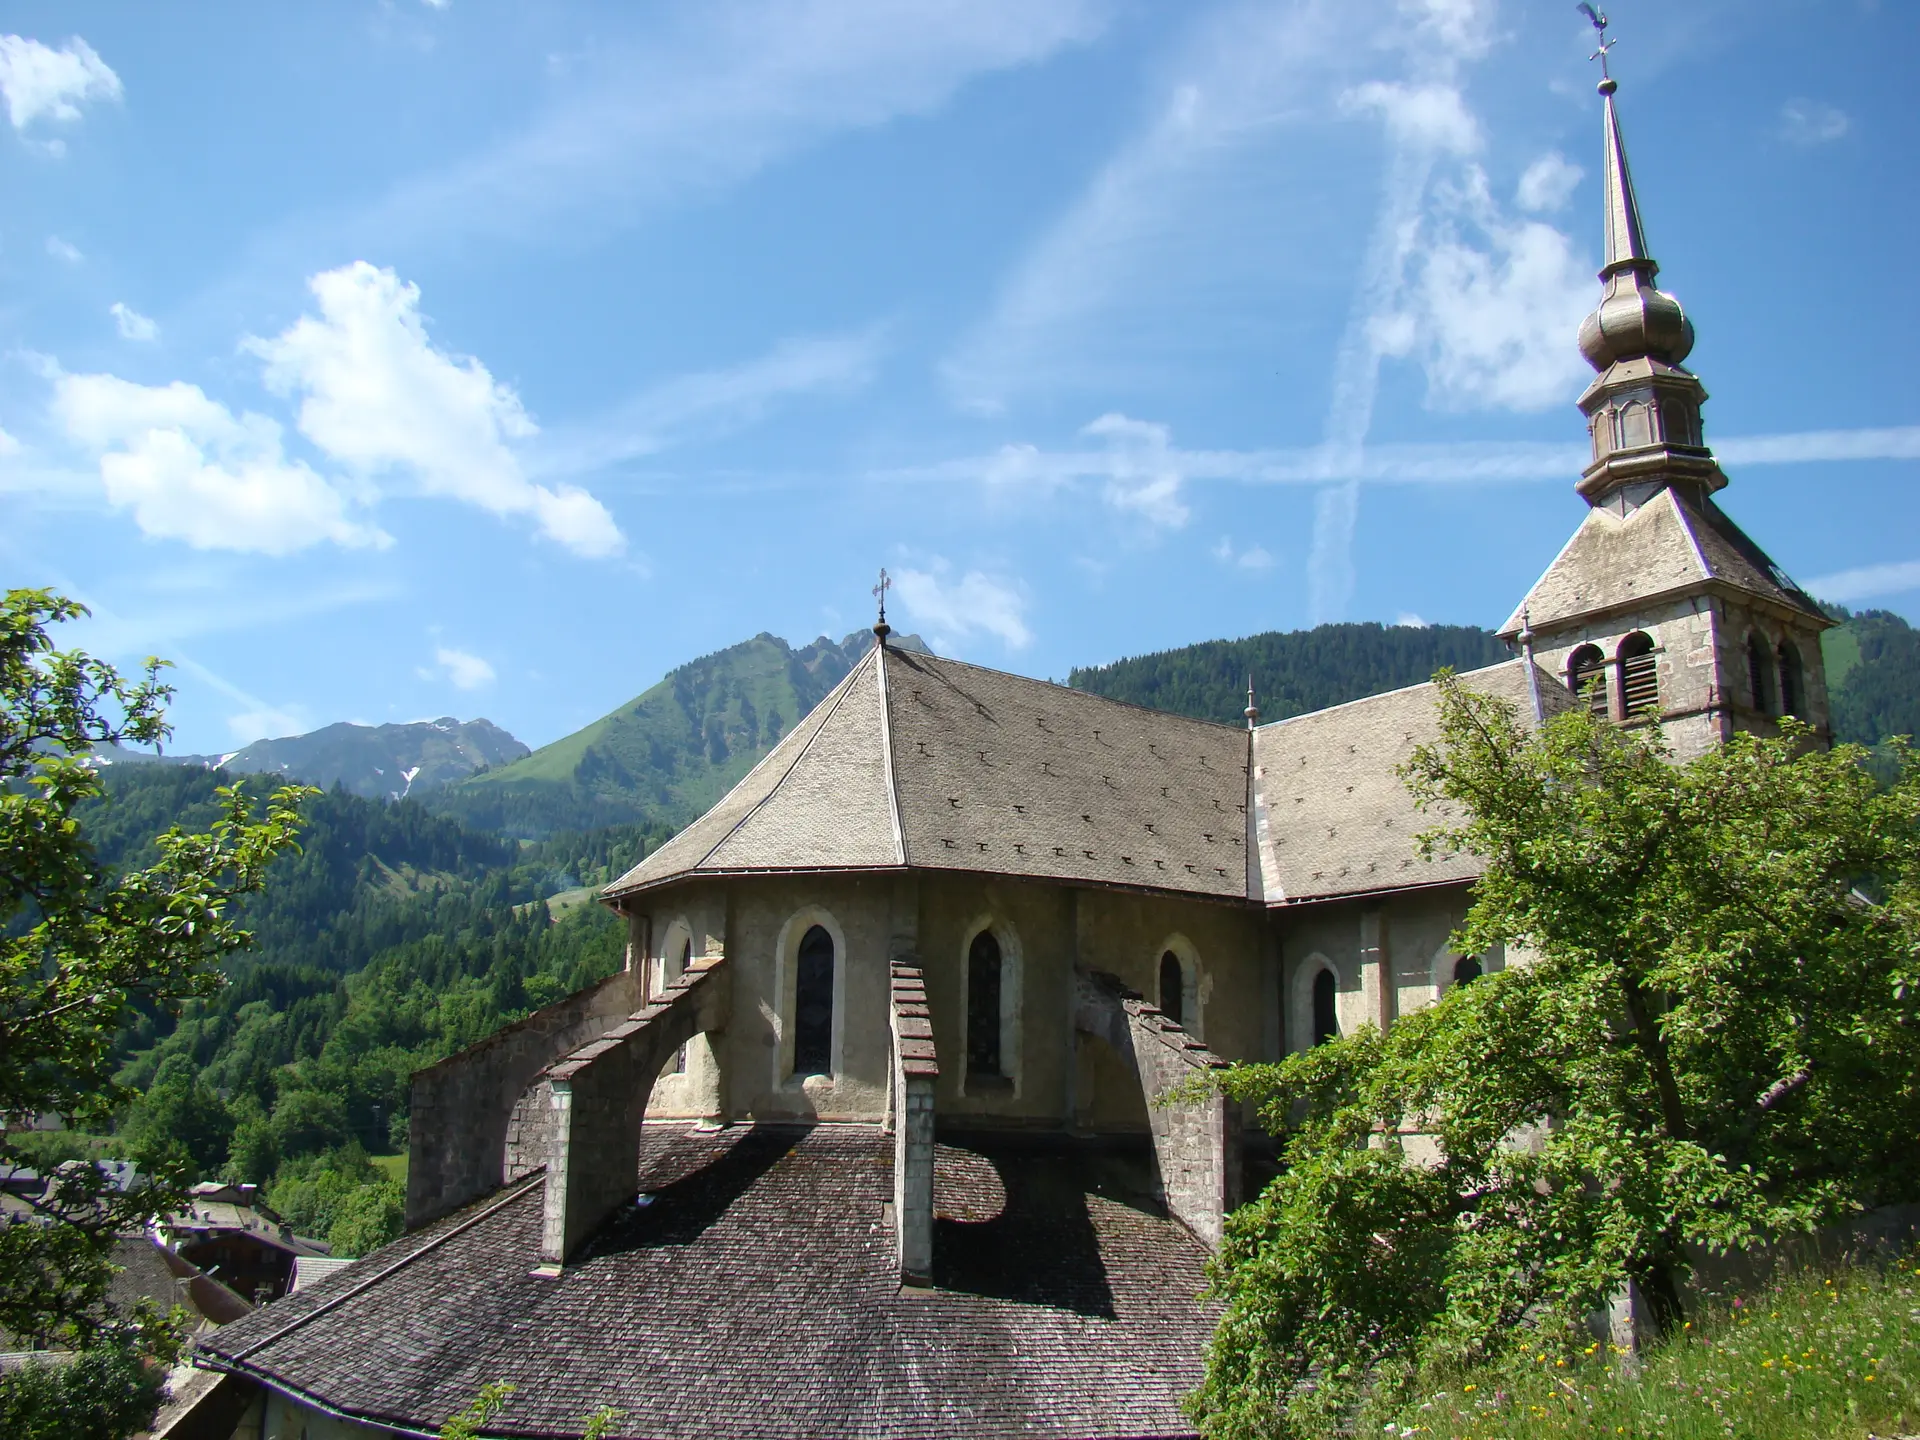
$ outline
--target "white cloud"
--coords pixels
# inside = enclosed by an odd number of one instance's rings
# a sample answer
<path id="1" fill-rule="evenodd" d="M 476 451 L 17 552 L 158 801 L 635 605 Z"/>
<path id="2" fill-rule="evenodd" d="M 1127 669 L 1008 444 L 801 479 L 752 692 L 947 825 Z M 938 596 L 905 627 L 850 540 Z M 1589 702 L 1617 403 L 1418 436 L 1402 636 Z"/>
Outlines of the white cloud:
<path id="1" fill-rule="evenodd" d="M 472 691 L 493 683 L 497 677 L 494 667 L 483 658 L 456 648 L 441 646 L 435 650 L 435 668 L 420 671 L 423 678 L 437 678 L 442 675 L 460 690 Z"/>
<path id="2" fill-rule="evenodd" d="M 1804 98 L 1792 98 L 1784 103 L 1780 116 L 1780 134 L 1790 143 L 1809 148 L 1839 140 L 1849 133 L 1852 121 L 1846 113 L 1829 104 Z"/>
<path id="3" fill-rule="evenodd" d="M 449 8 L 451 4 L 451 0 L 421 0 L 428 7 L 435 10 L 443 11 Z"/>
<path id="4" fill-rule="evenodd" d="M 1920 559 L 1855 568 L 1819 577 L 1807 583 L 1803 588 L 1810 594 L 1836 604 L 1849 604 L 1868 599 L 1897 595 L 1920 590 Z"/>
<path id="5" fill-rule="evenodd" d="M 46 238 L 45 249 L 50 256 L 70 265 L 76 265 L 82 262 L 84 257 L 81 251 L 75 246 L 61 237 L 51 235 Z"/>
<path id="6" fill-rule="evenodd" d="M 4 458 L 18 455 L 22 448 L 19 440 L 4 429 L 0 427 L 0 458 Z"/>
<path id="7" fill-rule="evenodd" d="M 1429 405 L 1448 410 L 1506 409 L 1529 412 L 1565 402 L 1585 371 L 1572 339 L 1595 296 L 1591 267 L 1564 233 L 1540 221 L 1511 219 L 1491 200 L 1484 172 L 1470 166 L 1461 184 L 1439 187 L 1428 223 L 1429 233 L 1393 321 L 1378 330 L 1385 353 L 1415 354 L 1425 368 Z"/>
<path id="8" fill-rule="evenodd" d="M 1584 176 L 1584 170 L 1556 150 L 1543 155 L 1530 164 L 1520 179 L 1516 192 L 1515 203 L 1521 209 L 1530 213 L 1556 212 L 1566 207 Z"/>
<path id="9" fill-rule="evenodd" d="M 954 581 L 950 563 L 935 557 L 927 569 L 903 568 L 893 577 L 898 606 L 919 625 L 933 632 L 930 637 L 938 650 L 949 651 L 960 641 L 977 634 L 995 635 L 1009 649 L 1022 649 L 1034 638 L 1024 620 L 1025 602 L 1017 586 L 973 569 Z"/>
<path id="10" fill-rule="evenodd" d="M 1341 98 L 1342 108 L 1352 112 L 1377 112 L 1384 118 L 1393 137 L 1403 146 L 1462 156 L 1477 151 L 1481 143 L 1480 125 L 1467 109 L 1459 90 L 1454 85 L 1371 81 L 1346 92 Z"/>
<path id="11" fill-rule="evenodd" d="M 242 748 L 259 740 L 292 736 L 305 732 L 310 726 L 299 709 L 282 709 L 268 706 L 246 710 L 229 716 L 227 722 L 231 735 Z"/>
<path id="12" fill-rule="evenodd" d="M 1116 508 L 1138 514 L 1151 525 L 1174 530 L 1185 525 L 1190 514 L 1180 497 L 1183 476 L 1171 448 L 1169 427 L 1157 423 L 1134 420 L 1120 413 L 1107 413 L 1084 427 L 1083 434 L 1109 441 L 1104 498 Z"/>
<path id="13" fill-rule="evenodd" d="M 418 287 L 402 282 L 393 271 L 357 262 L 315 275 L 309 282 L 321 316 L 304 316 L 273 340 L 249 339 L 244 345 L 265 362 L 268 387 L 285 396 L 299 395 L 297 427 L 321 451 L 370 479 L 395 473 L 409 478 L 421 493 L 459 499 L 500 515 L 529 514 L 549 538 L 585 556 L 617 555 L 626 542 L 602 503 L 575 486 L 539 486 L 528 479 L 510 441 L 523 441 L 537 431 L 512 388 L 497 381 L 477 358 L 454 356 L 431 345 L 418 310 Z"/>
<path id="14" fill-rule="evenodd" d="M 142 531 L 153 538 L 177 539 L 199 549 L 231 549 L 283 555 L 326 540 L 348 546 L 383 546 L 391 541 L 381 530 L 351 518 L 348 497 L 305 464 L 285 456 L 279 425 L 255 413 L 237 417 L 194 385 L 143 386 L 106 374 L 57 376 L 52 413 L 69 438 L 96 455 L 108 502 L 131 512 Z"/>
<path id="15" fill-rule="evenodd" d="M 1401 612 L 1394 622 L 1395 627 L 1412 628 L 1428 628 L 1431 623 L 1416 613 L 1412 612 Z"/>
<path id="16" fill-rule="evenodd" d="M 738 365 L 684 375 L 649 388 L 595 420 L 544 434 L 536 446 L 533 463 L 538 474 L 584 474 L 627 459 L 658 452 L 690 434 L 715 435 L 757 422 L 783 400 L 801 396 L 853 395 L 871 383 L 884 347 L 884 332 L 878 326 L 842 335 L 786 338 L 762 355 Z"/>
<path id="17" fill-rule="evenodd" d="M 115 320 L 119 333 L 123 339 L 138 342 L 150 342 L 158 337 L 158 326 L 156 322 L 121 302 L 115 302 L 108 310 Z"/>
<path id="18" fill-rule="evenodd" d="M 5 97 L 10 121 L 17 132 L 42 118 L 58 122 L 76 122 L 81 116 L 80 105 L 86 101 L 119 99 L 123 91 L 120 79 L 85 41 L 75 36 L 58 49 L 12 34 L 0 35 L 0 94 Z"/>
<path id="19" fill-rule="evenodd" d="M 1257 544 L 1244 549 L 1236 549 L 1229 537 L 1222 537 L 1212 552 L 1216 559 L 1228 566 L 1251 571 L 1260 571 L 1272 568 L 1275 563 L 1274 557 L 1263 547 Z"/>

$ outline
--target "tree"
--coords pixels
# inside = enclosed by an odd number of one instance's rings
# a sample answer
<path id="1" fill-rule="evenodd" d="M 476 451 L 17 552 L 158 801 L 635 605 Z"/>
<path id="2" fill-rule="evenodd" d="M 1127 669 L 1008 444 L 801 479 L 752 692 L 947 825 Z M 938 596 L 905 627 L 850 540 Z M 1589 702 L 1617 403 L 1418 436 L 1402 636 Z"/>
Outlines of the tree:
<path id="1" fill-rule="evenodd" d="M 220 790 L 218 819 L 198 834 L 172 828 L 155 840 L 159 859 L 146 868 L 114 873 L 98 862 L 77 812 L 102 793 L 93 750 L 99 744 L 157 744 L 168 735 L 163 708 L 172 695 L 152 660 L 133 681 L 83 652 L 55 650 L 49 627 L 85 615 L 84 607 L 43 590 L 12 590 L 0 602 L 0 1116 L 54 1114 L 96 1131 L 130 1098 L 111 1076 L 112 1039 L 137 1005 L 165 1012 L 221 986 L 221 960 L 248 942 L 232 913 L 237 900 L 258 890 L 273 858 L 294 848 L 303 789 L 283 787 L 258 806 L 238 786 Z M 20 1338 L 80 1344 L 120 1330 L 106 1305 L 113 1237 L 171 1206 L 179 1171 L 160 1173 L 152 1184 L 121 1191 L 98 1166 L 82 1162 L 61 1167 L 33 1219 L 0 1224 L 0 1328 Z M 0 1137 L 0 1162 L 18 1160 L 19 1149 Z"/>
<path id="2" fill-rule="evenodd" d="M 1282 1177 L 1231 1218 L 1213 1278 L 1226 1307 L 1192 1411 L 1210 1437 L 1289 1435 L 1341 1422 L 1365 1390 L 1497 1360 L 1518 1345 L 1583 1348 L 1590 1318 L 1631 1283 L 1663 1327 L 1680 1320 L 1689 1254 L 1745 1247 L 1920 1190 L 1920 759 L 1900 749 L 1897 783 L 1880 789 L 1851 747 L 1825 752 L 1794 722 L 1777 738 L 1742 737 L 1679 765 L 1652 732 L 1624 732 L 1577 709 L 1528 734 L 1511 708 L 1441 676 L 1439 743 L 1420 748 L 1402 773 L 1421 804 L 1449 822 L 1422 838 L 1428 853 L 1472 851 L 1486 866 L 1455 947 L 1478 956 L 1503 946 L 1515 962 L 1378 1032 L 1369 1027 L 1274 1065 L 1239 1067 L 1223 1083 L 1284 1137 Z"/>

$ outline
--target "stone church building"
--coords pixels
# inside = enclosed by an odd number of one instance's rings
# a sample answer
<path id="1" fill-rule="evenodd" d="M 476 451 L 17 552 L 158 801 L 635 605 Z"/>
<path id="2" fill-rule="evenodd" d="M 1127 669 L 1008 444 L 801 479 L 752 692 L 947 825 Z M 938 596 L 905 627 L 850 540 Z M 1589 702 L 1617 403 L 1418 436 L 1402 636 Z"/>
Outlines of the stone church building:
<path id="1" fill-rule="evenodd" d="M 1197 1383 L 1216 1312 L 1202 1296 L 1205 1262 L 1262 1151 L 1227 1102 L 1149 1103 L 1184 1078 L 1233 1061 L 1273 1059 L 1364 1023 L 1382 1027 L 1504 960 L 1449 951 L 1476 873 L 1471 858 L 1418 859 L 1419 816 L 1394 770 L 1436 728 L 1433 687 L 1417 686 L 1271 724 L 1207 724 L 888 644 L 883 618 L 871 654 L 719 804 L 604 891 L 628 926 L 624 969 L 415 1076 L 406 1237 L 201 1342 L 196 1363 L 220 1371 L 246 1436 L 430 1435 L 490 1381 L 517 1387 L 488 1434 L 578 1437 L 596 1409 L 622 1412 L 609 1433 L 637 1437 L 1167 1437 L 1192 1433 L 1179 1403 Z M 1464 678 L 1534 717 L 1588 703 L 1624 726 L 1659 725 L 1682 756 L 1789 713 L 1827 727 L 1818 610 L 1717 505 L 1726 480 L 1702 436 L 1702 383 L 1684 367 L 1694 333 L 1678 302 L 1658 290 L 1606 82 L 1604 291 L 1578 342 L 1597 375 L 1579 402 L 1592 436 L 1584 522 L 1501 629 L 1516 658 Z"/>

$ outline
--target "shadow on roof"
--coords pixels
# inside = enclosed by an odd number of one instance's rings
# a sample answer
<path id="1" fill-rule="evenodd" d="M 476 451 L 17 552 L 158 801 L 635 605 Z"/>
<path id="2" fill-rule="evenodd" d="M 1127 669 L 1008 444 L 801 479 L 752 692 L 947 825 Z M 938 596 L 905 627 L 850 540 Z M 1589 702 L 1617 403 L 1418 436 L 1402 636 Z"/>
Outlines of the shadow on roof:
<path id="1" fill-rule="evenodd" d="M 795 1148 L 809 1127 L 789 1125 L 755 1124 L 712 1159 L 661 1185 L 656 1182 L 635 1202 L 620 1209 L 592 1240 L 581 1258 L 666 1246 L 693 1245 L 739 1199 Z M 649 1156 L 643 1141 L 643 1170 Z"/>
<path id="2" fill-rule="evenodd" d="M 935 1288 L 1048 1307 L 1100 1318 L 1113 1318 L 1116 1312 L 1105 1261 L 1088 1207 L 1090 1197 L 1107 1191 L 1082 1155 L 1049 1155 L 942 1145 L 936 1161 L 936 1209 L 932 1278 Z"/>

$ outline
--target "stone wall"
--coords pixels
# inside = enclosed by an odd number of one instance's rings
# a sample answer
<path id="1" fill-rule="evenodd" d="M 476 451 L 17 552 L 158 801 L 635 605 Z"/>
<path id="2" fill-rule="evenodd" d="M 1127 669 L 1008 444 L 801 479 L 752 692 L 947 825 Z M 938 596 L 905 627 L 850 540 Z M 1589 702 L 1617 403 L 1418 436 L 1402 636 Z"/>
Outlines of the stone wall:
<path id="1" fill-rule="evenodd" d="M 636 1193 L 640 1137 L 650 1092 L 662 1068 L 694 1036 L 724 1028 L 731 1008 L 724 957 L 697 962 L 636 1014 L 549 1068 L 546 1078 L 551 1114 L 549 1155 L 546 1171 L 542 1266 L 554 1273 L 596 1227 Z"/>
<path id="2" fill-rule="evenodd" d="M 1150 1004 L 1109 975 L 1082 971 L 1076 975 L 1075 1027 L 1105 1043 L 1130 1068 L 1149 1103 L 1148 1113 L 1161 1193 L 1168 1210 L 1206 1244 L 1219 1245 L 1227 1213 L 1240 1202 L 1243 1124 L 1239 1106 L 1217 1093 L 1185 1104 L 1162 1103 L 1164 1097 L 1182 1083 L 1228 1064 Z"/>
<path id="3" fill-rule="evenodd" d="M 639 1003 L 636 971 L 624 970 L 595 985 L 544 1008 L 412 1076 L 406 1223 L 410 1228 L 425 1224 L 499 1187 L 506 1175 L 509 1136 L 523 1097 L 548 1065 L 619 1024 Z"/>

